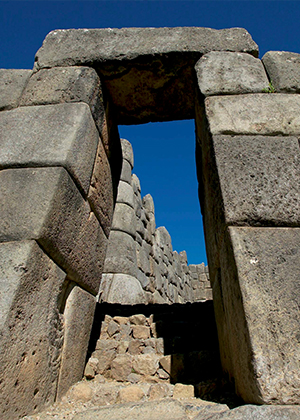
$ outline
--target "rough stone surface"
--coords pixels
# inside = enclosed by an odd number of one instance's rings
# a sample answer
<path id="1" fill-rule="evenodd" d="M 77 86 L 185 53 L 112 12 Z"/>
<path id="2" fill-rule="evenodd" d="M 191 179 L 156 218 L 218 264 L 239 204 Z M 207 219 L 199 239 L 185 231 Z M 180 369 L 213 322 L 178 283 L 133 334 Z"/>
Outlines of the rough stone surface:
<path id="1" fill-rule="evenodd" d="M 262 58 L 263 63 L 265 67 L 273 86 L 277 92 L 300 93 L 300 54 L 290 52 L 280 51 L 268 51 Z"/>
<path id="2" fill-rule="evenodd" d="M 53 167 L 55 168 L 40 168 L 8 169 L 0 171 L 1 186 L 0 205 L 1 212 L 0 227 L 0 241 L 3 242 L 28 239 L 36 239 L 52 258 L 68 273 L 69 277 L 94 294 L 98 292 L 103 266 L 106 248 L 107 240 L 94 214 L 90 212 L 89 207 L 82 197 L 72 180 L 64 168 Z"/>
<path id="3" fill-rule="evenodd" d="M 145 294 L 138 280 L 130 275 L 122 274 L 114 274 L 111 285 L 107 300 L 108 303 L 117 303 L 127 305 L 132 305 L 142 303 L 146 303 L 146 299 Z"/>
<path id="4" fill-rule="evenodd" d="M 68 171 L 82 191 L 87 194 L 89 187 L 95 159 L 99 136 L 88 106 L 84 104 L 59 104 L 43 106 L 26 107 L 0 113 L 0 168 L 62 166 Z"/>
<path id="5" fill-rule="evenodd" d="M 280 135 L 296 135 L 300 133 L 300 95 L 270 94 L 262 93 L 260 94 L 254 94 L 230 96 L 219 96 L 209 97 L 205 99 L 206 113 L 210 130 L 212 134 L 219 134 Z"/>
<path id="6" fill-rule="evenodd" d="M 6 420 L 15 419 L 43 408 L 44 405 L 54 402 L 59 371 L 64 329 L 62 316 L 60 312 L 59 299 L 63 289 L 66 274 L 42 251 L 35 241 L 19 241 L 19 242 L 0 243 L 0 307 L 1 315 L 0 328 L 1 338 L 0 347 L 1 391 L 0 407 L 1 419 Z"/>
<path id="7" fill-rule="evenodd" d="M 140 387 L 133 385 L 128 387 L 122 388 L 119 392 L 118 398 L 120 402 L 121 403 L 134 402 L 142 400 L 145 395 L 143 391 Z"/>
<path id="8" fill-rule="evenodd" d="M 212 415 L 214 416 L 209 417 L 210 420 L 227 420 L 225 419 L 232 420 L 298 420 L 300 415 L 300 406 L 263 406 L 245 405 L 223 413 Z M 203 420 L 206 418 L 199 414 L 199 416 L 194 418 L 196 420 Z"/>
<path id="9" fill-rule="evenodd" d="M 222 135 L 213 137 L 213 147 L 215 152 L 216 166 L 215 174 L 218 174 L 225 213 L 225 221 L 228 225 L 245 224 L 267 226 L 300 226 L 300 211 L 299 207 L 300 197 L 300 154 L 298 138 L 294 137 L 260 136 L 239 136 Z"/>
<path id="10" fill-rule="evenodd" d="M 28 80 L 32 72 L 31 70 L 5 69 L 0 69 L 0 111 L 14 108 L 18 106 L 20 98 Z"/>
<path id="11" fill-rule="evenodd" d="M 110 164 L 108 160 L 101 140 L 99 140 L 97 152 L 88 193 L 88 200 L 104 231 L 108 238 L 112 221 L 114 205 L 114 199 L 113 182 Z"/>
<path id="12" fill-rule="evenodd" d="M 132 169 L 134 165 L 134 158 L 133 151 L 131 143 L 127 140 L 125 139 L 121 139 L 122 154 L 123 158 L 129 162 L 131 166 Z"/>
<path id="13" fill-rule="evenodd" d="M 112 223 L 112 229 L 116 231 L 122 231 L 129 234 L 134 237 L 135 235 L 136 221 L 134 209 L 126 204 L 117 202 L 115 207 L 113 220 Z"/>
<path id="14" fill-rule="evenodd" d="M 51 32 L 46 38 L 36 57 L 36 68 L 58 66 L 91 65 L 99 71 L 116 109 L 119 124 L 124 124 L 192 118 L 194 97 L 193 74 L 195 64 L 202 54 L 213 50 L 242 51 L 258 55 L 257 47 L 246 30 L 238 28 L 219 30 L 204 28 L 125 28 L 121 29 L 60 30 Z"/>
<path id="15" fill-rule="evenodd" d="M 138 355 L 134 357 L 133 362 L 133 367 L 136 372 L 137 373 L 145 376 L 148 375 L 153 375 L 157 371 L 159 366 L 158 361 L 158 356 L 154 354 L 145 354 L 143 355 Z"/>
<path id="16" fill-rule="evenodd" d="M 132 186 L 126 182 L 120 181 L 118 186 L 117 201 L 119 203 L 127 204 L 128 205 L 133 208 L 134 208 L 134 194 Z"/>
<path id="17" fill-rule="evenodd" d="M 107 250 L 105 261 L 104 270 L 105 273 L 120 273 L 127 274 L 132 276 L 136 276 L 137 272 L 137 263 L 134 239 L 129 235 L 124 232 L 118 231 L 111 231 L 109 239 L 109 244 Z"/>
<path id="18" fill-rule="evenodd" d="M 173 393 L 173 397 L 176 398 L 180 399 L 183 398 L 193 398 L 194 396 L 194 387 L 193 385 L 189 385 L 178 383 L 176 383 L 174 387 Z"/>
<path id="19" fill-rule="evenodd" d="M 61 358 L 60 372 L 59 377 L 57 393 L 57 398 L 61 398 L 68 390 L 72 385 L 82 379 L 86 360 L 86 355 L 88 347 L 94 316 L 96 302 L 95 297 L 77 286 L 74 283 L 69 286 L 71 290 L 67 290 L 69 294 L 66 301 L 64 312 L 64 326 L 65 330 L 64 337 L 64 343 Z"/>
<path id="20" fill-rule="evenodd" d="M 235 52 L 217 52 L 213 51 L 201 57 L 195 67 L 199 87 L 202 94 L 206 96 L 222 94 L 236 94 L 261 92 L 269 86 L 268 79 L 263 66 L 260 60 L 248 54 Z"/>
<path id="21" fill-rule="evenodd" d="M 298 366 L 299 357 L 298 334 L 299 317 L 298 304 L 298 292 L 300 275 L 299 248 L 300 228 L 264 228 L 230 227 L 227 249 L 223 247 L 221 257 L 221 277 L 216 284 L 222 291 L 222 298 L 216 292 L 216 315 L 223 366 L 234 378 L 237 392 L 247 402 L 281 404 L 299 404 L 300 399 L 299 388 L 300 380 Z M 219 319 L 222 314 L 218 308 L 224 308 L 225 318 Z"/>
<path id="22" fill-rule="evenodd" d="M 38 72 L 32 74 L 24 91 L 20 103 L 21 106 L 54 104 L 70 102 L 84 102 L 90 107 L 92 114 L 101 133 L 105 116 L 105 107 L 103 101 L 100 79 L 95 70 L 89 67 L 55 67 L 57 68 L 42 69 Z"/>
<path id="23" fill-rule="evenodd" d="M 118 381 L 126 381 L 129 374 L 131 373 L 132 369 L 132 358 L 127 355 L 123 355 L 125 356 L 119 355 L 121 356 L 118 356 L 112 361 L 111 366 L 111 374 L 112 378 Z"/>

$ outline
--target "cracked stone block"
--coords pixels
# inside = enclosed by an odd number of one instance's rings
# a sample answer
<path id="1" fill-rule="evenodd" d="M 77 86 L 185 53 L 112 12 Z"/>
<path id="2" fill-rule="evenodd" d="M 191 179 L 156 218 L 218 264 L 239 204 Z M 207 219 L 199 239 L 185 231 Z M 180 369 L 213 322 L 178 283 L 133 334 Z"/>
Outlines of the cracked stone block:
<path id="1" fill-rule="evenodd" d="M 0 369 L 3 374 L 0 389 L 1 394 L 0 405 L 1 418 L 18 418 L 42 409 L 46 405 L 54 402 L 60 366 L 60 358 L 63 345 L 64 326 L 60 306 L 66 275 L 43 251 L 34 240 L 0 243 L 0 332 L 1 336 L 0 349 Z"/>
<path id="2" fill-rule="evenodd" d="M 132 169 L 134 166 L 134 158 L 133 149 L 131 144 L 128 140 L 124 139 L 121 139 L 122 154 L 123 158 L 124 159 L 128 161 L 130 164 Z"/>
<path id="3" fill-rule="evenodd" d="M 101 277 L 107 243 L 107 239 L 99 223 L 94 214 L 90 212 L 89 205 L 85 202 L 65 168 L 53 167 L 51 168 L 28 168 L 8 169 L 0 171 L 1 192 L 0 197 L 0 209 L 1 213 L 0 226 L 0 242 L 5 242 L 29 239 L 36 239 L 41 246 L 53 259 L 58 264 L 65 270 L 70 278 L 92 293 L 97 294 Z"/>
<path id="4" fill-rule="evenodd" d="M 73 102 L 83 102 L 89 105 L 92 114 L 101 134 L 102 131 L 103 121 L 105 117 L 105 106 L 103 102 L 103 98 L 101 84 L 99 77 L 94 69 L 89 67 L 77 67 L 59 67 L 44 69 L 32 74 L 27 84 L 20 101 L 21 106 L 43 105 Z"/>
<path id="5" fill-rule="evenodd" d="M 300 134 L 300 95 L 257 93 L 257 94 L 218 96 L 207 97 L 205 100 L 206 114 L 209 125 L 210 132 L 214 135 L 218 134 L 271 135 L 296 135 Z"/>
<path id="6" fill-rule="evenodd" d="M 201 93 L 205 96 L 227 94 L 260 93 L 270 85 L 262 62 L 258 59 L 250 55 L 245 53 L 222 51 L 213 51 L 201 57 L 195 67 L 198 83 Z"/>
<path id="7" fill-rule="evenodd" d="M 299 404 L 300 396 L 299 390 L 300 380 L 298 365 L 300 356 L 299 343 L 299 326 L 300 322 L 299 309 L 300 266 L 299 251 L 300 228 L 271 228 L 229 227 L 221 252 L 221 270 L 214 282 L 214 301 L 223 368 L 234 378 L 237 392 L 246 402 L 271 404 Z"/>
<path id="8" fill-rule="evenodd" d="M 265 67 L 273 86 L 277 92 L 300 93 L 300 54 L 295 53 L 291 52 L 279 51 L 269 51 L 262 57 L 262 61 Z"/>
<path id="9" fill-rule="evenodd" d="M 89 108 L 86 104 L 58 104 L 53 105 L 26 107 L 0 113 L 0 168 L 63 166 L 67 170 L 81 190 L 87 195 L 90 184 L 97 148 L 99 136 Z"/>
<path id="10" fill-rule="evenodd" d="M 0 111 L 15 108 L 18 106 L 20 98 L 25 87 L 29 79 L 32 72 L 31 70 L 7 69 L 0 69 Z"/>
<path id="11" fill-rule="evenodd" d="M 118 231 L 111 231 L 105 259 L 104 269 L 104 273 L 119 273 L 128 274 L 136 278 L 138 269 L 137 267 L 136 248 L 136 244 L 133 238 L 128 234 L 124 232 Z"/>
<path id="12" fill-rule="evenodd" d="M 69 286 L 68 294 L 63 315 L 64 319 L 64 341 L 61 358 L 61 363 L 60 370 L 57 393 L 57 398 L 60 399 L 68 390 L 73 384 L 81 380 L 83 376 L 85 365 L 91 330 L 93 324 L 96 301 L 94 296 L 79 287 L 74 283 Z"/>

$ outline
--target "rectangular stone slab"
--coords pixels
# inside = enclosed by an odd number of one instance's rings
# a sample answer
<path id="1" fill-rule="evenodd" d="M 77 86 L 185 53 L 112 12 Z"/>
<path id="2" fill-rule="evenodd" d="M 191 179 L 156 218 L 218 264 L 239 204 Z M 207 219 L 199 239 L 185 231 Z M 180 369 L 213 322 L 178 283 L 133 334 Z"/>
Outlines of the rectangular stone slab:
<path id="1" fill-rule="evenodd" d="M 291 52 L 281 51 L 269 51 L 262 57 L 262 61 L 265 67 L 274 88 L 277 92 L 300 93 L 300 54 L 295 53 Z"/>
<path id="2" fill-rule="evenodd" d="M 79 287 L 75 283 L 71 283 L 68 288 L 67 293 L 67 297 L 64 310 L 64 324 L 65 328 L 64 335 L 64 343 L 61 358 L 61 362 L 57 393 L 57 398 L 60 399 L 68 390 L 73 384 L 81 380 L 83 375 L 91 331 L 93 322 L 96 303 L 95 297 Z"/>
<path id="3" fill-rule="evenodd" d="M 212 134 L 227 134 L 264 135 L 296 135 L 300 134 L 300 95 L 272 94 L 262 93 L 260 94 L 254 94 L 230 96 L 221 96 L 209 97 L 205 99 L 205 106 L 207 119 L 209 124 L 209 128 Z"/>
<path id="4" fill-rule="evenodd" d="M 297 137 L 257 136 L 241 136 L 217 135 L 212 138 L 213 148 L 215 153 L 216 169 L 213 173 L 218 176 L 221 192 L 225 215 L 225 221 L 226 225 L 279 226 L 300 226 L 300 149 Z"/>
<path id="5" fill-rule="evenodd" d="M 99 137 L 97 130 L 88 106 L 83 103 L 79 104 L 63 104 L 27 107 L 19 108 L 15 110 L 0 113 L 0 168 L 21 167 L 31 167 L 62 166 L 66 168 L 80 189 L 87 194 L 93 169 Z"/>
<path id="6" fill-rule="evenodd" d="M 60 363 L 60 358 L 63 342 L 63 322 L 59 306 L 59 298 L 63 291 L 66 274 L 45 254 L 35 241 L 20 241 L 0 243 L 0 333 L 1 337 L 0 346 L 0 361 L 1 379 L 0 390 L 1 394 L 0 403 L 0 419 L 15 419 L 34 412 L 41 411 L 44 405 L 54 402 Z"/>
<path id="7" fill-rule="evenodd" d="M 258 47 L 246 30 L 241 28 L 234 28 L 218 30 L 198 27 L 180 27 L 168 28 L 159 28 L 85 29 L 54 30 L 48 34 L 36 55 L 36 64 L 37 68 L 47 67 L 90 64 L 91 63 L 115 60 L 121 61 L 134 59 L 139 56 L 177 52 L 198 52 L 202 54 L 211 51 L 243 51 L 258 56 Z"/>
<path id="8" fill-rule="evenodd" d="M 119 124 L 133 124 L 157 121 L 164 121 L 193 118 L 194 112 L 194 65 L 203 53 L 213 50 L 243 51 L 257 55 L 257 47 L 246 30 L 238 28 L 219 30 L 204 28 L 123 28 L 121 29 L 98 29 L 60 30 L 51 32 L 46 38 L 36 57 L 36 68 L 60 66 L 89 65 L 96 69 L 114 105 L 116 118 Z"/>
<path id="9" fill-rule="evenodd" d="M 234 377 L 237 391 L 246 402 L 274 404 L 300 404 L 300 385 L 299 364 L 300 356 L 299 339 L 300 314 L 299 310 L 300 300 L 299 296 L 300 284 L 300 228 L 264 228 L 230 227 L 221 258 L 221 280 L 218 281 L 221 292 L 218 305 L 224 308 L 220 313 L 222 318 L 218 317 L 218 309 L 216 312 L 218 329 L 222 326 L 223 334 L 219 335 L 221 353 L 228 358 L 229 373 Z"/>
<path id="10" fill-rule="evenodd" d="M 36 239 L 56 263 L 60 265 L 74 281 L 78 282 L 81 286 L 94 294 L 97 294 L 100 282 L 106 249 L 107 239 L 100 225 L 88 204 L 82 197 L 68 173 L 64 168 L 55 167 L 51 168 L 29 168 L 9 169 L 0 171 L 0 210 L 1 214 L 0 223 L 0 242 L 16 241 L 27 239 Z"/>
<path id="11" fill-rule="evenodd" d="M 32 74 L 21 97 L 20 106 L 26 106 L 76 102 L 84 102 L 89 105 L 93 116 L 101 134 L 105 116 L 105 110 L 100 79 L 95 70 L 89 67 L 57 67 L 49 69 L 42 69 L 38 72 Z"/>

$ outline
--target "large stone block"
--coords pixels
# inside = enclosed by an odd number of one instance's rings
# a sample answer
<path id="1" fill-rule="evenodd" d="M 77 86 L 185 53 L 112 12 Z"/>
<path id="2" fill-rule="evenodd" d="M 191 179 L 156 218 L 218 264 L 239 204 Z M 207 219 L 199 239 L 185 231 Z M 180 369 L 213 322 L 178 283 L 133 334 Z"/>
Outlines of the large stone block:
<path id="1" fill-rule="evenodd" d="M 114 188 L 110 164 L 108 160 L 101 140 L 99 140 L 97 152 L 91 179 L 90 187 L 88 193 L 88 200 L 104 231 L 107 237 L 109 234 L 113 216 L 114 204 Z"/>
<path id="2" fill-rule="evenodd" d="M 126 204 L 117 202 L 115 206 L 112 224 L 112 229 L 115 230 L 122 231 L 129 234 L 134 237 L 135 237 L 136 231 L 136 217 L 134 209 L 130 206 Z"/>
<path id="3" fill-rule="evenodd" d="M 42 69 L 38 72 L 32 74 L 24 91 L 20 103 L 21 106 L 36 105 L 55 104 L 69 102 L 84 102 L 89 105 L 93 116 L 101 133 L 105 114 L 105 107 L 103 100 L 101 85 L 99 77 L 94 69 L 87 67 L 55 67 L 57 68 Z"/>
<path id="4" fill-rule="evenodd" d="M 6 110 L 14 108 L 18 106 L 20 98 L 28 80 L 33 71 L 29 70 L 7 69 L 0 69 L 0 110 Z"/>
<path id="5" fill-rule="evenodd" d="M 57 398 L 60 399 L 68 390 L 72 385 L 82 379 L 86 361 L 86 357 L 94 316 L 96 302 L 95 297 L 79 287 L 74 283 L 70 284 L 64 310 L 64 342 L 61 357 L 61 364 L 57 392 Z"/>
<path id="6" fill-rule="evenodd" d="M 286 226 L 300 226 L 300 174 L 299 170 L 300 164 L 300 151 L 297 137 L 255 136 L 241 136 L 219 135 L 212 138 L 215 155 L 216 165 L 215 175 L 219 180 L 224 210 L 225 223 L 229 225 Z"/>
<path id="7" fill-rule="evenodd" d="M 88 106 L 84 104 L 59 104 L 33 107 L 26 107 L 0 113 L 0 168 L 61 166 L 65 167 L 82 191 L 87 194 L 89 187 L 95 159 L 99 136 Z"/>
<path id="8" fill-rule="evenodd" d="M 201 57 L 195 67 L 199 87 L 202 94 L 206 96 L 222 94 L 260 93 L 269 86 L 268 79 L 262 63 L 260 60 L 248 54 L 236 52 L 228 52 L 224 51 L 220 52 L 213 51 Z"/>
<path id="9" fill-rule="evenodd" d="M 118 187 L 117 199 L 117 203 L 121 203 L 126 204 L 133 208 L 134 208 L 135 204 L 135 199 L 133 189 L 131 185 L 124 181 L 120 180 Z"/>
<path id="10" fill-rule="evenodd" d="M 204 28 L 124 28 L 120 29 L 59 30 L 51 32 L 46 38 L 36 57 L 35 69 L 49 67 L 83 65 L 91 65 L 96 68 L 116 108 L 117 119 L 119 124 L 133 124 L 152 121 L 160 121 L 193 118 L 194 110 L 194 65 L 203 54 L 213 50 L 240 51 L 258 55 L 258 49 L 248 32 L 243 29 L 238 28 L 219 30 Z"/>
<path id="11" fill-rule="evenodd" d="M 300 54 L 290 52 L 280 51 L 269 51 L 263 56 L 262 60 L 274 88 L 279 92 L 300 93 Z"/>
<path id="12" fill-rule="evenodd" d="M 128 234 L 124 232 L 120 231 L 111 231 L 105 259 L 104 270 L 105 273 L 121 273 L 128 274 L 132 276 L 136 277 L 138 268 L 137 268 L 136 245 L 134 239 Z"/>
<path id="13" fill-rule="evenodd" d="M 300 228 L 265 228 L 229 227 L 221 253 L 221 268 L 220 277 L 214 285 L 214 302 L 217 297 L 219 302 L 215 302 L 216 315 L 223 366 L 234 379 L 237 392 L 246 402 L 274 404 L 300 404 L 300 387 L 299 364 L 300 355 L 299 344 L 299 327 L 300 323 L 299 308 L 300 267 L 299 250 Z M 220 290 L 219 297 L 215 293 L 216 286 Z"/>
<path id="14" fill-rule="evenodd" d="M 83 199 L 68 173 L 64 168 L 52 167 L 54 168 L 31 168 L 9 169 L 0 171 L 1 188 L 0 199 L 0 209 L 1 213 L 0 226 L 0 241 L 4 242 L 28 239 L 36 239 L 51 257 L 56 262 L 66 271 L 71 278 L 92 293 L 97 294 L 100 282 L 107 243 L 107 239 L 94 214 L 90 212 L 89 206 Z"/>
<path id="15" fill-rule="evenodd" d="M 134 165 L 134 156 L 132 147 L 131 143 L 127 140 L 125 139 L 121 139 L 122 154 L 123 158 L 129 162 L 131 166 L 132 169 Z"/>
<path id="16" fill-rule="evenodd" d="M 173 28 L 142 28 L 102 29 L 55 30 L 48 34 L 36 56 L 36 68 L 93 63 L 100 63 L 106 60 L 113 60 L 124 61 L 124 57 L 131 61 L 141 55 L 146 56 L 150 55 L 177 52 L 197 52 L 203 54 L 209 51 L 242 51 L 258 55 L 258 48 L 248 32 L 244 29 L 236 28 L 217 30 L 208 28 L 186 27 L 177 27 Z"/>
<path id="17" fill-rule="evenodd" d="M 54 402 L 60 365 L 60 357 L 63 344 L 63 320 L 60 311 L 60 303 L 66 275 L 42 250 L 35 241 L 19 241 L 0 244 L 0 333 L 1 337 L 0 346 L 0 363 L 1 377 L 0 390 L 1 394 L 0 405 L 1 419 L 6 420 L 13 420 L 34 412 L 40 411 L 44 405 Z"/>
<path id="18" fill-rule="evenodd" d="M 209 97 L 205 99 L 206 113 L 210 130 L 212 134 L 247 134 L 251 135 L 255 134 L 268 135 L 296 135 L 300 133 L 300 95 L 272 94 L 262 93 L 260 94 L 254 94 L 230 96 L 221 96 Z"/>
<path id="19" fill-rule="evenodd" d="M 136 278 L 129 275 L 123 274 L 114 274 L 111 285 L 108 295 L 107 301 L 108 303 L 128 305 L 146 304 L 147 302 L 145 293 L 142 288 L 140 282 Z"/>

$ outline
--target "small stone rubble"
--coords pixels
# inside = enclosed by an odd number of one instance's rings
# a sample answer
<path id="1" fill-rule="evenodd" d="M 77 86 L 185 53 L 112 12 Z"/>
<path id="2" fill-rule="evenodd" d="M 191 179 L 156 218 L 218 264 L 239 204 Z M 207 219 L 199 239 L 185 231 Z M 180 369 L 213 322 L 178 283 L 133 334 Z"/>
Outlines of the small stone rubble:
<path id="1" fill-rule="evenodd" d="M 153 198 L 148 194 L 142 198 L 140 183 L 138 177 L 131 173 L 134 163 L 134 158 L 131 144 L 127 140 L 122 139 L 123 164 L 112 225 L 99 295 L 100 302 L 127 304 L 166 304 L 194 302 L 212 299 L 212 291 L 209 279 L 208 268 L 203 263 L 198 265 L 188 265 L 186 251 L 178 253 L 172 249 L 171 237 L 165 227 L 156 227 Z"/>

